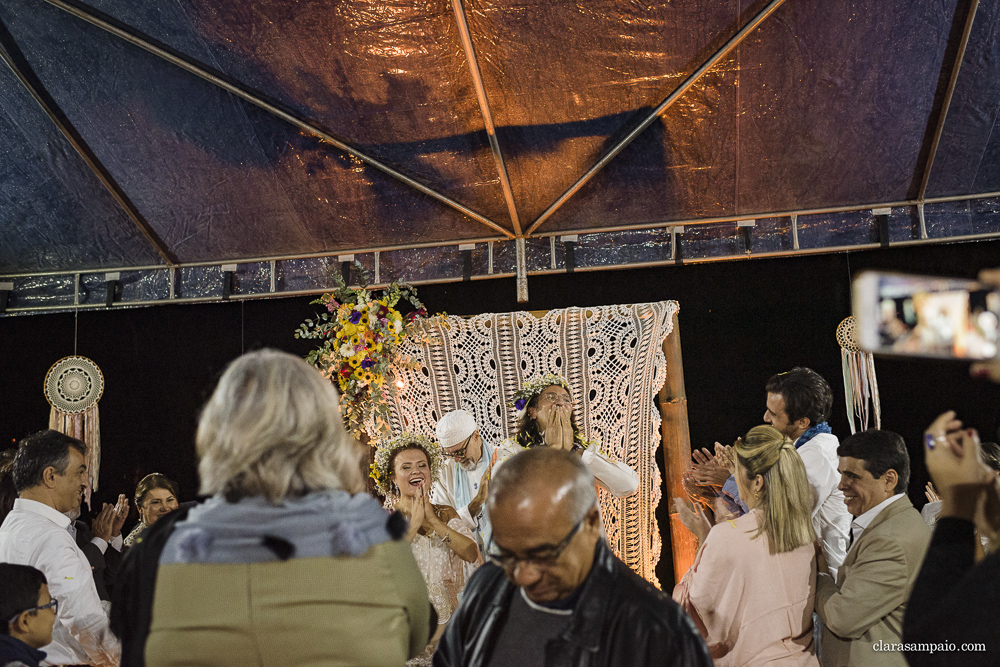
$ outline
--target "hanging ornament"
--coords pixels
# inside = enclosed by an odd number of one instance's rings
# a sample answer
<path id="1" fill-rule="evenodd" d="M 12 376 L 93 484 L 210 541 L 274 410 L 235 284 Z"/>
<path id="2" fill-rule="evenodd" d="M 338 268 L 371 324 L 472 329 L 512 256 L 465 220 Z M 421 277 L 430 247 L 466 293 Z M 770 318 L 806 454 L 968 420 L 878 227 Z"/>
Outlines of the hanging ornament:
<path id="1" fill-rule="evenodd" d="M 89 507 L 91 492 L 97 490 L 100 467 L 100 437 L 98 403 L 103 393 L 104 379 L 99 367 L 90 359 L 80 356 L 69 356 L 57 361 L 49 370 L 44 381 L 44 390 L 47 400 L 51 406 L 49 428 L 83 441 L 87 446 L 86 462 L 90 481 L 84 496 Z"/>
<path id="2" fill-rule="evenodd" d="M 836 337 L 841 348 L 842 364 L 848 418 L 852 434 L 856 432 L 855 417 L 857 417 L 861 432 L 868 429 L 870 411 L 874 418 L 874 428 L 881 428 L 881 409 L 873 355 L 862 350 L 858 342 L 854 316 L 849 316 L 837 326 Z"/>

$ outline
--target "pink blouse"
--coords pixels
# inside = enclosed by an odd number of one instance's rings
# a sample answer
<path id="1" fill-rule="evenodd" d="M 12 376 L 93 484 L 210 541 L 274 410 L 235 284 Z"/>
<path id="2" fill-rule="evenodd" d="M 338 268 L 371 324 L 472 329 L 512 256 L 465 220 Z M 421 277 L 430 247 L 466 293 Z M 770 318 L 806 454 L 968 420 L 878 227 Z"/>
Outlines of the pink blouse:
<path id="1" fill-rule="evenodd" d="M 673 591 L 673 597 L 690 615 L 704 637 L 717 666 L 779 664 L 818 667 L 814 649 L 812 616 L 815 593 L 816 569 L 815 549 L 811 543 L 789 552 L 773 555 L 769 553 L 767 535 L 754 538 L 762 516 L 757 509 L 737 519 L 721 523 L 713 527 L 699 550 L 694 564 Z"/>

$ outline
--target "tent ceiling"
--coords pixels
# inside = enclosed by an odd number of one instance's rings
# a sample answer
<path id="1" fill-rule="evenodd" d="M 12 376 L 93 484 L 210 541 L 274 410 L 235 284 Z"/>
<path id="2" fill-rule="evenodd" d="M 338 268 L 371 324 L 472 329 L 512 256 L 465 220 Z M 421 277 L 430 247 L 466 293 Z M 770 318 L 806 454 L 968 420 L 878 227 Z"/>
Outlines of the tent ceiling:
<path id="1" fill-rule="evenodd" d="M 955 0 L 831 0 L 595 2 L 469 0 L 290 2 L 283 0 L 5 0 L 0 6 L 0 43 L 7 66 L 0 68 L 0 274 L 13 277 L 21 305 L 65 305 L 66 278 L 42 275 L 135 268 L 134 279 L 176 298 L 181 276 L 151 277 L 138 267 L 187 266 L 190 285 L 218 278 L 193 266 L 257 260 L 399 249 L 363 259 L 389 277 L 423 280 L 516 272 L 516 238 L 527 238 L 521 256 L 526 271 L 559 270 L 567 263 L 548 236 L 602 232 L 580 239 L 570 263 L 580 266 L 830 248 L 893 240 L 949 239 L 1000 233 L 1000 178 L 1000 132 L 993 132 L 1000 106 L 1000 2 Z M 272 292 L 314 288 L 325 263 L 274 265 L 245 268 L 244 286 L 264 281 Z M 441 274 L 442 255 L 426 249 L 475 242 L 471 259 L 452 249 Z M 878 238 L 872 205 L 898 204 Z M 707 223 L 685 233 L 682 246 L 668 229 L 676 223 Z M 732 224 L 737 218 L 757 218 L 754 237 Z M 618 258 L 624 245 L 641 249 Z"/>

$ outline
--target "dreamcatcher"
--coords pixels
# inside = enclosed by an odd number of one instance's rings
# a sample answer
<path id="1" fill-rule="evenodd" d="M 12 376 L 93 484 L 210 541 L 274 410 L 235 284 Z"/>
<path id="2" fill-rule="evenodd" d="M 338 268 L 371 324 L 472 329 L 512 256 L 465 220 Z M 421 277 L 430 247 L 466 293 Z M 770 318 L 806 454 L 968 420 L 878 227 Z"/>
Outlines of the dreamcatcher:
<path id="1" fill-rule="evenodd" d="M 44 382 L 45 395 L 51 406 L 49 428 L 83 441 L 87 446 L 86 464 L 88 468 L 89 482 L 85 497 L 86 503 L 90 504 L 91 491 L 97 491 L 100 465 L 100 437 L 98 403 L 104 390 L 104 378 L 98 366 L 90 359 L 80 356 L 68 356 L 58 361 L 49 369 Z"/>
<path id="2" fill-rule="evenodd" d="M 854 316 L 850 316 L 844 319 L 837 327 L 836 336 L 841 348 L 847 414 L 852 434 L 856 432 L 855 416 L 858 420 L 862 431 L 868 430 L 870 414 L 874 416 L 874 428 L 881 428 L 881 410 L 873 355 L 862 350 L 858 342 Z"/>

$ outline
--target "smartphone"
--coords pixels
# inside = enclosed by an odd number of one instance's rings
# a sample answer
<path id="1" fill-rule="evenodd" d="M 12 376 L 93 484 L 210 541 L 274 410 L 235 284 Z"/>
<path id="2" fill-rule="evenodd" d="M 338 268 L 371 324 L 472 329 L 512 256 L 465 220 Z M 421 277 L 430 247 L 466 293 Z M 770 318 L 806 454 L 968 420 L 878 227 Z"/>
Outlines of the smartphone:
<path id="1" fill-rule="evenodd" d="M 1000 325 L 1000 292 L 970 280 L 873 271 L 866 271 L 857 275 L 853 282 L 853 307 L 859 343 L 864 350 L 876 353 L 940 358 L 989 359 L 997 356 Z"/>

